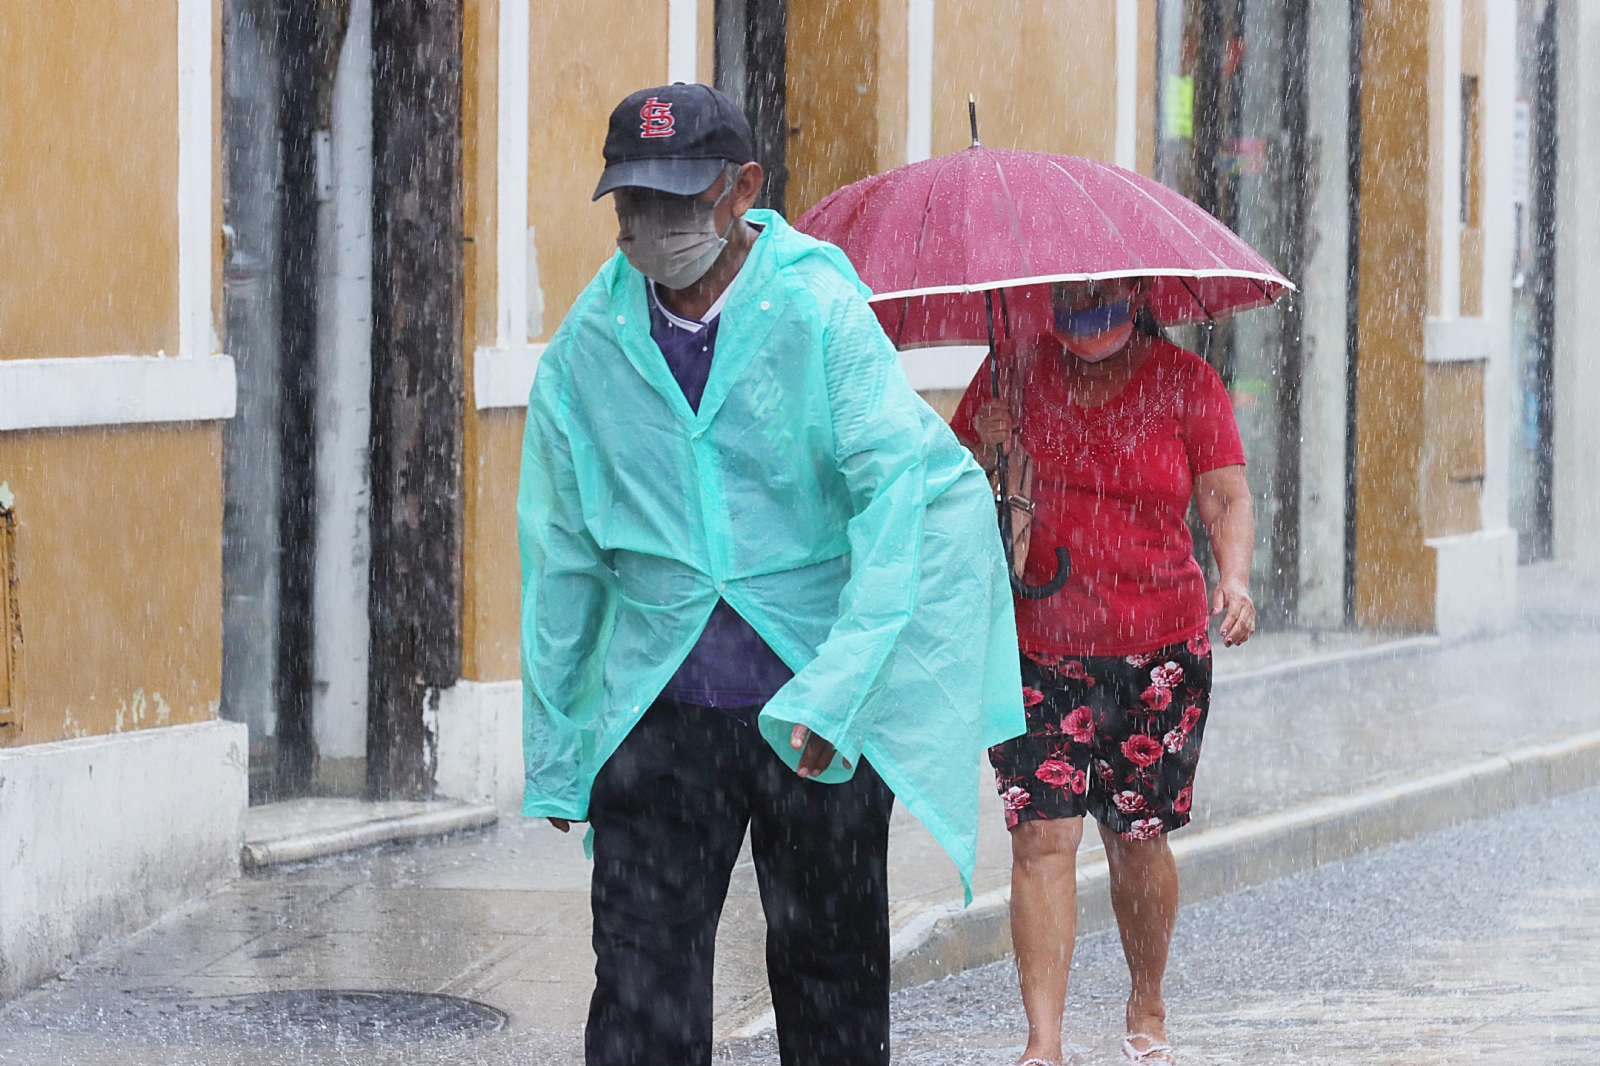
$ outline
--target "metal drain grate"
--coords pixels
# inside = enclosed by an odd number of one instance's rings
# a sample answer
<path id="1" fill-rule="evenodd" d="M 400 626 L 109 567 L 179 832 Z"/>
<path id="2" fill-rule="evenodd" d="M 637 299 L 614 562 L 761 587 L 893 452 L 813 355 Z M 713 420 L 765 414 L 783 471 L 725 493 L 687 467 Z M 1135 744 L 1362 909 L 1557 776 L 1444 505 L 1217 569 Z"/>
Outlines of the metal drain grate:
<path id="1" fill-rule="evenodd" d="M 301 1035 L 380 1041 L 479 1036 L 501 1030 L 509 1023 L 507 1014 L 487 1004 L 450 995 L 394 991 L 306 989 L 273 991 L 214 998 L 198 1001 L 205 1013 L 227 1017 L 251 1028 L 266 1028 L 281 1032 L 291 1029 Z"/>

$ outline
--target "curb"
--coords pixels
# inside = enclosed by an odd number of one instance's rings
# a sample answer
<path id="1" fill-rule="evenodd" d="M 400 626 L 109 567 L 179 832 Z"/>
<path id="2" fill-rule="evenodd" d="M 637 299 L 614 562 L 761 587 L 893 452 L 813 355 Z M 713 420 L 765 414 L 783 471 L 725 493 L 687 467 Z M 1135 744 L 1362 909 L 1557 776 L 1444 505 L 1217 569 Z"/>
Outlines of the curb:
<path id="1" fill-rule="evenodd" d="M 1446 643 L 1438 635 L 1420 635 L 1365 646 L 1292 659 L 1270 665 L 1234 672 L 1213 674 L 1213 691 L 1224 686 L 1273 678 L 1381 659 L 1396 659 L 1423 652 L 1439 650 Z"/>
<path id="2" fill-rule="evenodd" d="M 1255 885 L 1469 821 L 1500 814 L 1600 783 L 1600 729 L 1557 742 L 1526 746 L 1437 773 L 1313 802 L 1276 814 L 1253 817 L 1201 830 L 1173 841 L 1172 848 L 1183 880 L 1183 903 L 1188 904 Z M 978 896 L 964 909 L 958 899 L 930 906 L 896 934 L 891 943 L 891 986 L 898 991 L 1009 957 L 1009 886 Z M 1107 892 L 1098 889 L 1109 884 L 1109 871 L 1103 856 L 1079 866 L 1079 934 L 1112 928 L 1115 924 Z"/>
<path id="3" fill-rule="evenodd" d="M 498 811 L 492 804 L 457 806 L 405 816 L 368 821 L 347 827 L 302 834 L 271 840 L 245 842 L 241 849 L 241 864 L 246 871 L 257 871 L 281 864 L 307 861 L 379 845 L 447 835 L 487 827 L 498 822 Z"/>

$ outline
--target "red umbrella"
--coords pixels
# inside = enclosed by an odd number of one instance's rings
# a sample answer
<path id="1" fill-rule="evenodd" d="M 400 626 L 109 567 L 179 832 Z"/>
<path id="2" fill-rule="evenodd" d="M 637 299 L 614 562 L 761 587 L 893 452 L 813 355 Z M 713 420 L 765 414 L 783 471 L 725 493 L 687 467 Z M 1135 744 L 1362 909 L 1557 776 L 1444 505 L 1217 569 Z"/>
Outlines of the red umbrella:
<path id="1" fill-rule="evenodd" d="M 875 295 L 870 299 L 889 337 L 901 348 L 986 342 L 989 335 L 983 292 L 1006 288 L 1007 333 L 1042 333 L 1050 324 L 1048 282 L 1138 276 L 1155 278 L 1150 310 L 1164 326 L 1206 320 L 1269 304 L 1294 286 L 1246 243 L 1201 208 L 1160 183 L 1111 164 L 1076 157 L 983 148 L 975 143 L 970 149 L 875 175 L 834 192 L 796 221 L 797 229 L 840 246 Z"/>
<path id="2" fill-rule="evenodd" d="M 975 106 L 968 97 L 973 144 L 965 151 L 906 166 L 848 185 L 822 200 L 796 222 L 797 229 L 841 247 L 873 294 L 870 300 L 886 332 L 899 349 L 988 341 L 993 393 L 1000 396 L 992 296 L 1000 289 L 1003 333 L 1040 334 L 1052 325 L 1049 282 L 1138 276 L 1155 278 L 1149 309 L 1163 325 L 1213 320 L 1228 313 L 1267 305 L 1294 286 L 1249 246 L 1207 212 L 1165 186 L 1123 168 L 1084 158 L 984 148 L 978 142 Z M 1057 548 L 1058 573 L 1042 586 L 1028 585 L 1015 573 L 1007 456 L 998 448 L 996 500 L 1003 544 L 1015 594 L 1028 599 L 1046 598 L 1060 590 L 1071 571 L 1066 548 Z"/>

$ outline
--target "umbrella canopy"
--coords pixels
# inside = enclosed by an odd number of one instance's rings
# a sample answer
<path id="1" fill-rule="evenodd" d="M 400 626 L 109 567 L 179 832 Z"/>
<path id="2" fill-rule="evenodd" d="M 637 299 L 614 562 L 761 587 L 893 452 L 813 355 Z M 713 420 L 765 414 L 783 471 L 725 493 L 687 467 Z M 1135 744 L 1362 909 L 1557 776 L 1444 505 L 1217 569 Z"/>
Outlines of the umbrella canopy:
<path id="1" fill-rule="evenodd" d="M 839 189 L 798 219 L 797 229 L 841 247 L 875 295 L 870 299 L 882 324 L 898 348 L 981 343 L 989 338 L 983 291 L 1006 289 L 1001 334 L 1043 332 L 1050 324 L 1048 282 L 1138 276 L 1155 277 L 1151 310 L 1163 326 L 1202 321 L 1269 304 L 1294 286 L 1267 261 L 1206 211 L 1167 187 L 1125 169 L 1091 159 L 975 146 L 963 151 L 898 168 Z"/>

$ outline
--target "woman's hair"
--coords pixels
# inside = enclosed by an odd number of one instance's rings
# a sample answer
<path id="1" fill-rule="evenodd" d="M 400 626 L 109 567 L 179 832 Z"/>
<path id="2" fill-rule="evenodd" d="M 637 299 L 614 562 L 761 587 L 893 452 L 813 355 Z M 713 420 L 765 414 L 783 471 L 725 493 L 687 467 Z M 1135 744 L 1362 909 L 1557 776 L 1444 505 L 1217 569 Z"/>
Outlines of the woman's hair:
<path id="1" fill-rule="evenodd" d="M 1151 310 L 1148 300 L 1139 310 L 1133 319 L 1134 326 L 1140 332 L 1148 336 L 1164 341 L 1168 340 L 1163 328 Z"/>

